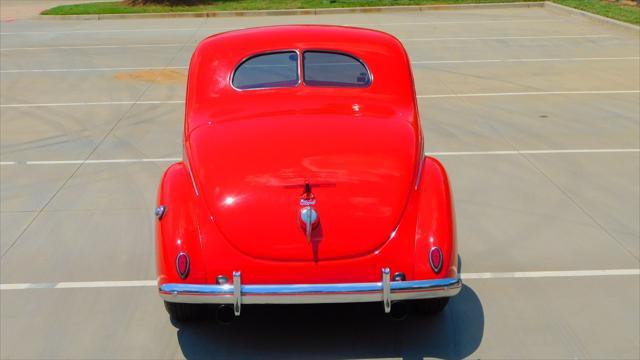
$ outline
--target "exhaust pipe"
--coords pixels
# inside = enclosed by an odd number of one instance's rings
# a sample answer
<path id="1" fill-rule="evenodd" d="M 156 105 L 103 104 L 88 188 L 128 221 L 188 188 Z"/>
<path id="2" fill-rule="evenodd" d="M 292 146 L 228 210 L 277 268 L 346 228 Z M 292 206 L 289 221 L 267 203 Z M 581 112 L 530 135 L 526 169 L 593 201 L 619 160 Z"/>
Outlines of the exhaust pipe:
<path id="1" fill-rule="evenodd" d="M 235 316 L 234 311 L 232 306 L 226 305 L 221 305 L 217 308 L 216 313 L 216 320 L 220 323 L 225 325 L 229 324 L 234 320 Z"/>
<path id="2" fill-rule="evenodd" d="M 405 302 L 399 301 L 392 303 L 391 308 L 391 310 L 389 314 L 392 319 L 397 320 L 403 320 L 407 317 L 408 313 L 408 306 Z"/>

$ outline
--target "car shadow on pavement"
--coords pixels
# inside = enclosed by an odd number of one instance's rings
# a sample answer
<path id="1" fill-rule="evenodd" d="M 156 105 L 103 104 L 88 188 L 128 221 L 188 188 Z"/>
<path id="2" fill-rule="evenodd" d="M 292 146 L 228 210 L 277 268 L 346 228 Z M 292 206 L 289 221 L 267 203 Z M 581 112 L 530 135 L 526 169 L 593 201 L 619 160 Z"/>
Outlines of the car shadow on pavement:
<path id="1" fill-rule="evenodd" d="M 465 284 L 459 294 L 453 298 L 441 314 L 433 316 L 427 316 L 411 311 L 405 320 L 395 320 L 384 314 L 381 303 L 355 304 L 242 306 L 242 316 L 227 325 L 217 323 L 213 316 L 198 322 L 174 325 L 178 328 L 177 335 L 182 352 L 187 359 L 218 358 L 314 357 L 319 358 L 368 358 L 391 357 L 414 358 L 433 357 L 451 359 L 463 358 L 472 354 L 480 346 L 484 329 L 484 315 L 482 305 L 476 293 Z"/>

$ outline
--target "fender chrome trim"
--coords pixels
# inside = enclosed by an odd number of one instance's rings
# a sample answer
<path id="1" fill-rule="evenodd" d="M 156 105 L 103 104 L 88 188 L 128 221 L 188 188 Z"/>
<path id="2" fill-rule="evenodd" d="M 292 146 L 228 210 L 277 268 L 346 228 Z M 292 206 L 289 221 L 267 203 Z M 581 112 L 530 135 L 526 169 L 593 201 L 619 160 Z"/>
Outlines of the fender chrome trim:
<path id="1" fill-rule="evenodd" d="M 449 297 L 456 295 L 460 291 L 462 284 L 460 277 L 426 280 L 404 281 L 391 281 L 384 271 L 389 269 L 384 268 L 382 272 L 382 281 L 369 283 L 305 284 L 261 285 L 251 285 L 241 284 L 239 272 L 234 273 L 234 284 L 213 285 L 178 283 L 166 283 L 159 286 L 159 294 L 165 301 L 181 303 L 224 304 L 233 304 L 236 315 L 240 313 L 240 304 L 298 304 L 333 303 L 383 302 L 386 312 L 392 301 Z"/>

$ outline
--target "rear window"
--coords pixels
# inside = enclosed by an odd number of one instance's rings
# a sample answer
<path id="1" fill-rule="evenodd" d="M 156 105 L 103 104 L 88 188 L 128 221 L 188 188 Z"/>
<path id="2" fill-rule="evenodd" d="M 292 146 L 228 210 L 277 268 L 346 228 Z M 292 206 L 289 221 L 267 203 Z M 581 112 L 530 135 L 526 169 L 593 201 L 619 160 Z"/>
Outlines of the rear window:
<path id="1" fill-rule="evenodd" d="M 232 80 L 233 86 L 239 89 L 254 89 L 276 87 L 287 87 L 297 85 L 299 81 L 298 70 L 298 54 L 295 52 L 279 52 L 254 56 L 246 60 L 239 65 L 235 71 Z"/>
<path id="2" fill-rule="evenodd" d="M 351 87 L 365 87 L 371 84 L 371 77 L 369 72 L 365 65 L 359 60 L 349 55 L 332 52 L 308 51 L 303 53 L 304 79 L 304 84 L 312 86 Z"/>

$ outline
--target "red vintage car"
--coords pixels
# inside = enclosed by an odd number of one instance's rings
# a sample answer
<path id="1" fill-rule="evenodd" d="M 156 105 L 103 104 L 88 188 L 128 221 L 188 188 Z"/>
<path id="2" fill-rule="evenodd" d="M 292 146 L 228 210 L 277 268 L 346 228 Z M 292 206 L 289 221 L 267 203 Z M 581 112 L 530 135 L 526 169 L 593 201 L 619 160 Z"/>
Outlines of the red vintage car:
<path id="1" fill-rule="evenodd" d="M 460 288 L 453 205 L 446 171 L 436 159 L 424 156 L 423 138 L 409 57 L 398 38 L 379 31 L 350 27 L 301 25 L 254 28 L 217 34 L 202 41 L 194 52 L 189 69 L 185 111 L 183 161 L 171 165 L 163 175 L 158 195 L 156 232 L 158 287 L 170 315 L 179 322 L 194 317 L 200 304 L 219 304 L 218 317 L 228 320 L 240 314 L 244 304 L 272 304 L 381 302 L 387 314 L 410 300 L 431 314 L 442 310 Z"/>

